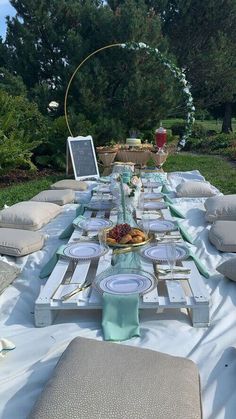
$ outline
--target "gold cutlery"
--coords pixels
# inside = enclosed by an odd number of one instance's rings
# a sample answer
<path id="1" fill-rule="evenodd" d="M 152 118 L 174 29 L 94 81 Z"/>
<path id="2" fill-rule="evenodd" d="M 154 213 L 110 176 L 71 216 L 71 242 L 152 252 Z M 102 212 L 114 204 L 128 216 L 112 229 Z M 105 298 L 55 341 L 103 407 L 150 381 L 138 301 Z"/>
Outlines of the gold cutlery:
<path id="1" fill-rule="evenodd" d="M 91 283 L 87 284 L 83 284 L 83 286 L 80 286 L 78 287 L 74 290 L 69 293 L 62 296 L 61 299 L 62 300 L 64 301 L 70 298 L 80 292 L 86 289 L 92 285 Z"/>

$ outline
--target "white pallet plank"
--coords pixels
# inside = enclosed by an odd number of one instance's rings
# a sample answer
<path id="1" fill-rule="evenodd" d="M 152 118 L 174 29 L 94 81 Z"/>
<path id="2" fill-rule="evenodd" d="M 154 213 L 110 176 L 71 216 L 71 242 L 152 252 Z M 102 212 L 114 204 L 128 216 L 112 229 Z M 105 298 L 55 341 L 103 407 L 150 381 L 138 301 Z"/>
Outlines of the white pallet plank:
<path id="1" fill-rule="evenodd" d="M 190 287 L 196 302 L 209 302 L 209 294 L 204 283 L 202 278 L 193 260 L 187 260 L 189 261 L 184 261 L 182 262 L 183 266 L 191 269 L 191 273 L 190 277 L 189 282 Z"/>
<path id="2" fill-rule="evenodd" d="M 36 299 L 36 304 L 41 301 L 50 302 L 51 297 L 62 281 L 67 270 L 69 266 L 69 261 L 61 259 L 59 259 L 56 265 L 48 279 L 39 296 L 37 300 Z"/>
<path id="3" fill-rule="evenodd" d="M 181 281 L 173 280 L 167 280 L 165 281 L 167 290 L 170 301 L 171 302 L 185 304 L 186 302 L 186 298 L 185 293 L 180 282 Z"/>

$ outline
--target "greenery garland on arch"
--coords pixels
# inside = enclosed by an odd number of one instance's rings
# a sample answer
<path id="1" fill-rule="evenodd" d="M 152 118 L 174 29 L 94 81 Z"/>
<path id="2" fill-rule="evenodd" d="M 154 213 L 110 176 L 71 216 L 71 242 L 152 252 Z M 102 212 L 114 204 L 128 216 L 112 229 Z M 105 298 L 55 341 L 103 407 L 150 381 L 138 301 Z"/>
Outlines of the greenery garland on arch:
<path id="1" fill-rule="evenodd" d="M 69 89 L 72 82 L 76 74 L 83 64 L 90 58 L 94 55 L 103 50 L 109 48 L 118 47 L 125 48 L 131 50 L 145 50 L 146 54 L 151 54 L 157 57 L 159 61 L 171 71 L 174 76 L 179 82 L 182 87 L 186 102 L 187 114 L 186 122 L 185 127 L 185 131 L 178 145 L 179 149 L 184 147 L 188 138 L 191 134 L 193 124 L 195 120 L 194 116 L 195 110 L 193 103 L 193 98 L 190 89 L 190 85 L 187 80 L 183 68 L 182 70 L 177 66 L 170 61 L 164 54 L 160 52 L 158 48 L 153 48 L 142 42 L 137 43 L 133 42 L 128 42 L 126 43 L 121 43 L 111 44 L 103 47 L 93 52 L 86 57 L 77 67 L 73 73 L 67 87 L 65 96 L 64 105 L 64 109 L 67 126 L 70 133 L 73 136 L 71 129 L 70 129 L 67 112 L 67 101 Z"/>

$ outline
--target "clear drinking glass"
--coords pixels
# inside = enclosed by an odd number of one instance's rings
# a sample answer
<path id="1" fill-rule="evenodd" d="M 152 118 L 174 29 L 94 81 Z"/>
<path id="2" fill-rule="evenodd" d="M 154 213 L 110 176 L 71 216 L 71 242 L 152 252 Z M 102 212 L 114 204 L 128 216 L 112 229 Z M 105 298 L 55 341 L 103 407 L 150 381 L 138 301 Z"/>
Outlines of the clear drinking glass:
<path id="1" fill-rule="evenodd" d="M 166 244 L 166 251 L 167 261 L 171 272 L 171 279 L 173 279 L 173 271 L 176 261 L 176 246 L 174 242 L 169 242 L 171 243 Z"/>
<path id="2" fill-rule="evenodd" d="M 142 216 L 142 227 L 147 237 L 148 238 L 150 230 L 150 220 L 151 216 L 147 214 L 146 214 Z"/>
<path id="3" fill-rule="evenodd" d="M 140 194 L 139 198 L 138 205 L 139 210 L 143 212 L 145 208 L 144 202 L 145 204 L 145 202 L 143 194 Z"/>

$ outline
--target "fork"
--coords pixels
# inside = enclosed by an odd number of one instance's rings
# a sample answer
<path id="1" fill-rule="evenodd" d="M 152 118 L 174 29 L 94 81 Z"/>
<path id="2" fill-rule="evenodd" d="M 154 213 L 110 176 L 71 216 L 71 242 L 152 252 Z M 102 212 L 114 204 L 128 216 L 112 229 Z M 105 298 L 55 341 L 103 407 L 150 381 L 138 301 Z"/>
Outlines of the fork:
<path id="1" fill-rule="evenodd" d="M 74 290 L 69 293 L 62 296 L 61 299 L 64 301 L 70 298 L 80 292 L 91 286 L 92 283 L 88 283 L 84 282 L 83 284 L 78 287 Z"/>

